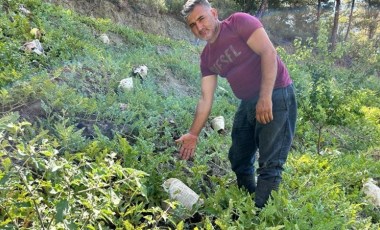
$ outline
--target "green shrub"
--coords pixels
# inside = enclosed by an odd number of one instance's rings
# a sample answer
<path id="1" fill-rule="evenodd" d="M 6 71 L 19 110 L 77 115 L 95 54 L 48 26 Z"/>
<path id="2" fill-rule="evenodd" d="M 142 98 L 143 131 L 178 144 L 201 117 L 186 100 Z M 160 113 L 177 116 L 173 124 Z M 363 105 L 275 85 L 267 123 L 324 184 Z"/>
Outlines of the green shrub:
<path id="1" fill-rule="evenodd" d="M 0 15 L 0 55 L 2 59 L 0 70 L 0 228 L 67 229 L 87 228 L 92 229 L 289 229 L 379 229 L 379 210 L 368 201 L 362 191 L 363 180 L 370 178 L 379 179 L 378 147 L 380 138 L 378 109 L 380 104 L 378 79 L 374 68 L 377 64 L 376 51 L 371 43 L 362 44 L 353 42 L 339 44 L 334 52 L 327 51 L 327 32 L 322 30 L 318 40 L 295 41 L 294 53 L 290 54 L 279 46 L 278 52 L 288 67 L 296 87 L 299 110 L 296 138 L 286 166 L 280 191 L 274 193 L 268 205 L 260 213 L 254 206 L 252 196 L 237 188 L 234 174 L 230 169 L 228 154 L 233 117 L 239 102 L 233 95 L 227 81 L 220 79 L 215 95 L 215 102 L 210 118 L 221 115 L 225 117 L 226 125 L 225 133 L 220 134 L 212 130 L 208 121 L 200 136 L 196 156 L 190 161 L 179 160 L 178 147 L 174 140 L 187 131 L 192 122 L 195 108 L 200 92 L 199 54 L 203 48 L 140 32 L 107 20 L 81 16 L 72 11 L 38 0 L 16 0 L 3 2 L 10 11 Z M 204 205 L 187 211 L 178 201 L 171 200 L 161 184 L 171 176 L 180 179 L 204 199 Z M 37 27 L 43 30 L 42 43 L 45 49 L 45 55 L 24 52 L 19 48 L 32 37 L 29 33 L 30 27 Z M 118 88 L 120 80 L 131 76 L 135 82 L 133 90 L 125 91 Z M 140 65 L 148 65 L 148 75 L 143 79 L 133 74 L 133 69 Z M 120 41 L 103 44 L 97 37 L 104 32 Z M 26 17 L 17 11 L 19 4 L 23 4 L 34 13 Z M 169 10 L 179 6 L 180 2 L 166 1 L 165 6 Z M 214 4 L 231 3 L 225 0 Z"/>

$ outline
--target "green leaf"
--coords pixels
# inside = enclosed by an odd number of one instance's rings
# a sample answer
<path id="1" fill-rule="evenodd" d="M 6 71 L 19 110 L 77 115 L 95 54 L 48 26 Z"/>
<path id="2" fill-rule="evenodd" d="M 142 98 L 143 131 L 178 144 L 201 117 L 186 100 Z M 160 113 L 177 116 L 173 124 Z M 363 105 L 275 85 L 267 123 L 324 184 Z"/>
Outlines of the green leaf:
<path id="1" fill-rule="evenodd" d="M 207 216 L 205 219 L 205 228 L 206 230 L 210 230 L 214 229 L 210 220 Z"/>
<path id="2" fill-rule="evenodd" d="M 56 161 L 52 161 L 50 162 L 49 163 L 49 167 L 50 167 L 52 172 L 54 172 L 58 170 L 64 166 L 57 166 L 55 162 Z"/>
<path id="3" fill-rule="evenodd" d="M 12 221 L 10 218 L 8 218 L 4 220 L 5 221 L 0 222 L 0 227 L 3 227 L 8 225 L 9 226 L 8 224 L 13 222 Z"/>
<path id="4" fill-rule="evenodd" d="M 7 173 L 6 175 L 2 177 L 0 181 L 0 185 L 4 185 L 8 180 L 10 177 L 9 173 L 8 175 Z"/>
<path id="5" fill-rule="evenodd" d="M 135 229 L 133 225 L 127 220 L 123 222 L 124 228 L 124 229 L 129 230 L 134 230 Z"/>
<path id="6" fill-rule="evenodd" d="M 110 191 L 110 195 L 111 201 L 113 204 L 113 205 L 118 206 L 121 200 L 118 196 L 114 191 L 112 188 Z"/>
<path id="7" fill-rule="evenodd" d="M 183 230 L 184 228 L 184 223 L 182 220 L 181 222 L 177 224 L 176 229 L 179 230 Z"/>
<path id="8" fill-rule="evenodd" d="M 64 218 L 64 217 L 66 214 L 68 210 L 69 206 L 69 202 L 66 200 L 62 200 L 57 204 L 56 209 L 56 218 L 55 218 L 57 223 L 63 222 Z"/>
<path id="9" fill-rule="evenodd" d="M 266 228 L 269 230 L 279 230 L 284 228 L 286 226 L 282 225 L 278 225 L 278 226 Z"/>
<path id="10" fill-rule="evenodd" d="M 216 219 L 215 222 L 216 225 L 222 229 L 227 229 L 228 226 L 224 223 L 224 221 L 220 219 Z"/>
<path id="11" fill-rule="evenodd" d="M 92 225 L 90 224 L 85 227 L 91 230 L 96 230 L 96 228 Z"/>
<path id="12" fill-rule="evenodd" d="M 4 160 L 3 158 L 2 164 L 6 172 L 8 172 L 12 165 L 12 160 L 11 162 L 10 158 L 5 158 Z"/>
<path id="13" fill-rule="evenodd" d="M 12 113 L 10 114 L 0 118 L 0 130 L 2 130 L 6 129 L 9 124 L 14 123 L 18 120 L 19 116 L 20 117 L 18 113 Z"/>
<path id="14" fill-rule="evenodd" d="M 70 230 L 74 230 L 78 229 L 78 227 L 75 223 L 71 222 L 73 223 L 70 223 L 67 225 Z"/>

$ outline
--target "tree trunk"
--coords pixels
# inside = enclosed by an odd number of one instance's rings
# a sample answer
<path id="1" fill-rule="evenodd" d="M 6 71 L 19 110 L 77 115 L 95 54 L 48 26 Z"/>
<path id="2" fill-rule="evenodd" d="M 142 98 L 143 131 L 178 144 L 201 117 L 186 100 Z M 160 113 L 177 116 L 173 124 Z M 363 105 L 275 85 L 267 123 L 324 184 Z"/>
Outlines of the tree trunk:
<path id="1" fill-rule="evenodd" d="M 265 12 L 268 7 L 268 0 L 262 0 L 258 10 L 256 14 L 257 19 L 258 18 L 262 18 Z"/>
<path id="2" fill-rule="evenodd" d="M 349 17 L 349 20 L 347 29 L 346 34 L 344 40 L 345 41 L 347 41 L 348 36 L 351 28 L 353 13 L 354 8 L 355 4 L 355 0 L 352 0 L 351 9 Z"/>
<path id="3" fill-rule="evenodd" d="M 321 152 L 321 148 L 322 132 L 322 127 L 321 125 L 318 129 L 318 133 L 317 148 L 317 154 L 320 154 Z"/>
<path id="4" fill-rule="evenodd" d="M 368 11 L 367 9 L 369 22 L 368 25 L 368 38 L 369 40 L 373 39 L 374 35 L 375 35 L 378 23 L 377 19 L 379 14 L 378 8 L 377 10 L 376 7 L 372 7 L 372 1 L 369 0 L 368 3 Z"/>
<path id="5" fill-rule="evenodd" d="M 319 30 L 319 22 L 321 14 L 321 4 L 322 0 L 318 0 L 317 11 L 317 18 L 315 23 L 314 24 L 315 29 L 314 27 L 312 34 L 313 34 L 314 41 L 315 40 L 316 40 L 318 36 Z"/>
<path id="6" fill-rule="evenodd" d="M 331 40 L 331 44 L 330 51 L 333 51 L 335 49 L 337 40 L 337 35 L 339 23 L 340 5 L 341 1 L 340 0 L 336 0 L 335 11 L 334 18 L 334 22 L 332 30 Z"/>

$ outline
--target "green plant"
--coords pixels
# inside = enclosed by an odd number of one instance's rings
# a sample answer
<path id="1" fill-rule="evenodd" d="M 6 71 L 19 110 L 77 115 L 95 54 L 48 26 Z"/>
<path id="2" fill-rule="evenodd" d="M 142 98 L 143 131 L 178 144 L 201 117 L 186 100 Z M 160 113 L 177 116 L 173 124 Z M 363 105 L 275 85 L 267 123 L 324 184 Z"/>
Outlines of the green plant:
<path id="1" fill-rule="evenodd" d="M 349 41 L 338 45 L 332 54 L 327 49 L 327 33 L 322 29 L 318 40 L 295 40 L 294 54 L 278 46 L 278 52 L 288 67 L 296 87 L 299 110 L 296 138 L 287 162 L 279 191 L 273 193 L 268 205 L 260 213 L 254 208 L 253 197 L 236 187 L 235 175 L 230 168 L 228 157 L 233 116 L 239 101 L 233 96 L 227 81 L 220 79 L 215 95 L 215 102 L 210 118 L 221 115 L 225 117 L 226 125 L 225 133 L 220 134 L 212 130 L 208 122 L 200 135 L 195 158 L 189 161 L 178 159 L 178 145 L 174 142 L 191 124 L 196 103 L 199 96 L 199 55 L 202 47 L 143 33 L 105 19 L 82 16 L 72 11 L 38 0 L 5 0 L 2 6 L 5 13 L 0 15 L 0 80 L 2 87 L 0 93 L 0 229 L 9 229 L 197 229 L 379 229 L 379 210 L 368 201 L 361 190 L 364 180 L 370 177 L 376 180 L 380 177 L 378 155 L 380 135 L 378 118 L 379 98 L 379 81 L 376 75 L 377 53 L 374 43 Z M 163 181 L 173 177 L 180 179 L 204 200 L 204 205 L 188 210 L 177 201 L 170 199 L 162 187 Z M 31 39 L 28 27 L 39 27 L 43 32 L 42 41 L 46 55 L 29 54 L 19 50 L 25 39 Z M 125 91 L 118 87 L 120 80 L 132 76 L 134 83 L 133 90 Z M 148 75 L 143 79 L 133 74 L 133 69 L 140 65 L 149 66 Z M 102 33 L 107 33 L 119 41 L 103 44 L 97 36 Z M 23 4 L 34 13 L 28 16 L 22 15 L 17 11 L 19 4 Z M 229 1 L 218 1 L 213 4 L 234 4 Z"/>
<path id="2" fill-rule="evenodd" d="M 51 143 L 42 136 L 39 136 L 27 143 L 21 143 L 20 138 L 23 133 L 24 128 L 30 124 L 22 123 L 10 125 L 10 121 L 16 121 L 17 116 L 11 115 L 1 119 L 1 124 L 8 124 L 6 127 L 2 126 L 1 131 L 2 135 L 1 142 L 1 156 L 4 160 L 1 167 L 1 205 L 2 227 L 28 227 L 47 229 L 54 227 L 76 228 L 81 227 L 93 228 L 111 223 L 117 226 L 122 226 L 128 223 L 119 219 L 115 219 L 115 215 L 130 215 L 129 224 L 135 226 L 140 225 L 138 218 L 133 221 L 133 216 L 139 217 L 138 210 L 139 204 L 147 202 L 146 193 L 142 184 L 143 178 L 149 175 L 143 172 L 129 168 L 122 168 L 116 158 L 117 154 L 112 152 L 103 156 L 102 161 L 94 162 L 82 153 L 64 158 L 58 155 L 58 151 L 52 147 Z M 149 210 L 155 215 L 162 213 L 159 208 L 153 208 Z M 148 226 L 156 222 L 152 220 L 142 226 Z M 72 160 L 78 163 L 72 164 Z"/>

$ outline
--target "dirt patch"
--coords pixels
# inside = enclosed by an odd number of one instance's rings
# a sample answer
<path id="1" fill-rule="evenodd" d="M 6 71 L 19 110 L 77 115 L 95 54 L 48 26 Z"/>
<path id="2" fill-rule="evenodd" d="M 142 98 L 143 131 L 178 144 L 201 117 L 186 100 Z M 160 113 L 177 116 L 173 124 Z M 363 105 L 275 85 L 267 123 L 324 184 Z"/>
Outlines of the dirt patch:
<path id="1" fill-rule="evenodd" d="M 197 94 L 197 93 L 196 89 L 186 82 L 186 80 L 178 76 L 170 69 L 165 69 L 164 72 L 164 76 L 160 78 L 159 79 L 159 84 L 160 88 L 164 95 L 168 95 L 171 91 L 175 91 L 176 95 L 183 96 L 187 96 Z M 172 48 L 167 46 L 158 46 L 156 49 L 156 53 L 161 56 L 170 55 L 172 51 Z"/>
<path id="2" fill-rule="evenodd" d="M 166 96 L 167 96 L 172 92 L 174 91 L 176 95 L 180 96 L 180 97 L 192 95 L 196 95 L 196 89 L 188 84 L 183 80 L 175 76 L 174 75 L 170 69 L 167 69 L 163 78 L 162 77 L 159 83 L 161 92 Z"/>
<path id="3" fill-rule="evenodd" d="M 372 158 L 376 161 L 380 161 L 380 146 L 379 148 L 375 148 L 370 151 L 370 153 L 369 153 Z"/>
<path id="4" fill-rule="evenodd" d="M 143 32 L 168 37 L 177 40 L 185 40 L 194 43 L 196 39 L 182 19 L 180 19 L 179 15 L 171 15 L 161 14 L 158 9 L 151 8 L 150 6 L 142 2 L 129 3 L 129 1 L 107 1 L 97 0 L 89 1 L 91 0 L 79 1 L 57 0 L 51 0 L 52 3 L 63 6 L 63 7 L 84 15 L 99 18 L 107 18 L 112 20 L 113 22 L 143 31 Z"/>
<path id="5" fill-rule="evenodd" d="M 20 116 L 21 120 L 25 120 L 31 122 L 29 123 L 33 123 L 39 119 L 40 119 L 46 116 L 46 112 L 43 108 L 43 101 L 39 99 L 35 100 L 33 100 L 16 106 L 10 107 L 3 107 L 1 113 L 16 112 L 18 112 Z"/>

